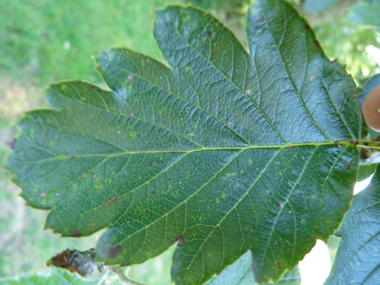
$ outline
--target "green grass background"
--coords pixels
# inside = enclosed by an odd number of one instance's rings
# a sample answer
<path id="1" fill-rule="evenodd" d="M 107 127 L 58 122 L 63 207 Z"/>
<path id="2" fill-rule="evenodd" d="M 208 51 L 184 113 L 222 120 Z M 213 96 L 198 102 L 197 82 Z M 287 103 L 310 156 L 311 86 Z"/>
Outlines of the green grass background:
<path id="1" fill-rule="evenodd" d="M 3 166 L 11 150 L 7 145 L 17 132 L 14 125 L 24 112 L 33 108 L 48 108 L 41 90 L 50 82 L 68 79 L 82 79 L 96 83 L 101 81 L 94 67 L 94 63 L 90 56 L 98 54 L 109 47 L 127 47 L 163 61 L 152 35 L 152 20 L 154 16 L 154 9 L 162 8 L 165 3 L 188 3 L 183 0 L 146 0 L 142 1 L 132 0 L 0 0 L 0 167 Z M 47 212 L 35 210 L 25 206 L 24 200 L 19 197 L 20 189 L 9 182 L 10 176 L 6 170 L 0 168 L 0 277 L 9 277 L 19 273 L 47 272 L 46 261 L 52 256 L 67 248 L 83 250 L 94 247 L 99 234 L 87 238 L 75 239 L 61 238 L 50 231 L 43 231 Z M 375 73 L 377 65 L 362 50 L 368 44 L 379 46 L 376 33 L 371 30 L 348 23 L 346 19 L 337 19 L 316 30 L 317 36 L 329 56 L 347 62 L 347 67 L 360 82 L 364 81 L 363 68 L 369 69 L 371 73 L 367 77 Z M 244 44 L 244 33 L 245 13 L 251 0 L 194 0 L 193 3 L 214 12 L 232 28 Z M 129 276 L 148 284 L 169 284 L 171 259 L 174 247 L 161 256 L 141 265 L 134 266 Z M 351 29 L 350 33 L 344 32 L 347 28 Z"/>

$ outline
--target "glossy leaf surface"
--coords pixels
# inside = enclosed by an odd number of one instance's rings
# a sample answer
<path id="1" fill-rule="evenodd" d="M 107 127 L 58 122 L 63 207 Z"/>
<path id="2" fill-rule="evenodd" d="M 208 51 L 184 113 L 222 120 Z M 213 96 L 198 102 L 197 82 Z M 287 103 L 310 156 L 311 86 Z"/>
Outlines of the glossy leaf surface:
<path id="1" fill-rule="evenodd" d="M 309 26 L 288 3 L 278 0 L 260 0 L 248 12 L 247 34 L 251 53 L 246 52 L 234 35 L 214 17 L 194 7 L 169 6 L 157 13 L 154 26 L 154 36 L 170 67 L 138 53 L 125 49 L 110 49 L 96 57 L 97 69 L 112 91 L 108 92 L 86 82 L 69 81 L 51 85 L 46 92 L 48 102 L 56 110 L 40 110 L 27 113 L 18 126 L 22 131 L 7 165 L 14 174 L 13 181 L 23 188 L 22 195 L 32 207 L 51 210 L 45 226 L 65 236 L 81 237 L 108 227 L 96 246 L 99 259 L 110 264 L 138 264 L 160 254 L 174 243 L 178 246 L 173 257 L 172 277 L 176 284 L 202 284 L 234 262 L 248 250 L 252 251 L 253 268 L 257 282 L 277 281 L 286 270 L 292 270 L 314 245 L 317 238 L 325 240 L 334 232 L 349 207 L 358 167 L 358 151 L 353 141 L 360 138 L 361 118 L 359 103 L 353 96 L 355 83 L 340 64 L 327 59 Z"/>
<path id="2" fill-rule="evenodd" d="M 219 275 L 213 277 L 206 285 L 259 285 L 255 281 L 251 266 L 251 253 L 247 252 L 237 261 L 228 267 Z M 300 272 L 298 266 L 290 272 L 285 273 L 283 277 L 275 285 L 298 285 L 301 283 L 301 279 Z M 271 282 L 267 285 L 272 285 L 275 284 Z"/>
<path id="3" fill-rule="evenodd" d="M 339 284 L 380 284 L 380 262 L 379 258 L 380 250 L 380 227 L 379 223 L 380 213 L 380 173 L 379 166 L 368 187 L 355 196 L 350 211 L 345 217 L 341 227 L 337 235 L 342 237 L 336 257 L 335 262 L 330 278 L 327 280 L 326 285 Z"/>

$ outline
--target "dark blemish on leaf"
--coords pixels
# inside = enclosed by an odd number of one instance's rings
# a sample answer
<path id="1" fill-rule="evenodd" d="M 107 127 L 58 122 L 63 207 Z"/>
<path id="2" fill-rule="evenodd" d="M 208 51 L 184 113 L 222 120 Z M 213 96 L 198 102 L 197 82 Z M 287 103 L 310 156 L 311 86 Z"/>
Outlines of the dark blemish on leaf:
<path id="1" fill-rule="evenodd" d="M 152 191 L 152 195 L 155 195 L 156 193 L 156 191 Z"/>
<path id="2" fill-rule="evenodd" d="M 192 10 L 196 8 L 195 7 L 193 4 L 191 7 Z"/>
<path id="3" fill-rule="evenodd" d="M 254 265 L 252 263 L 251 265 L 251 269 L 254 274 L 255 276 L 256 274 L 256 270 Z"/>
<path id="4" fill-rule="evenodd" d="M 339 149 L 341 147 L 343 146 L 340 144 L 338 144 Z"/>
<path id="5" fill-rule="evenodd" d="M 85 178 L 86 178 L 86 174 L 84 173 L 82 173 L 82 177 Z"/>
<path id="6" fill-rule="evenodd" d="M 81 233 L 77 230 L 75 230 L 72 235 L 73 238 L 80 238 L 81 237 Z"/>
<path id="7" fill-rule="evenodd" d="M 293 234 L 294 233 L 288 230 L 285 231 L 289 234 Z"/>
<path id="8" fill-rule="evenodd" d="M 109 251 L 108 256 L 109 259 L 113 259 L 116 258 L 117 255 L 121 252 L 122 252 L 123 248 L 121 245 L 119 245 L 113 248 Z"/>
<path id="9" fill-rule="evenodd" d="M 96 66 L 96 70 L 99 72 L 100 72 L 99 67 L 100 66 Z"/>
<path id="10" fill-rule="evenodd" d="M 367 142 L 362 143 L 367 146 L 370 144 Z"/>
<path id="11" fill-rule="evenodd" d="M 312 75 L 310 79 L 311 81 L 315 80 L 316 76 L 314 75 L 313 76 Z"/>
<path id="12" fill-rule="evenodd" d="M 172 151 L 171 154 L 175 154 L 175 151 Z"/>
<path id="13" fill-rule="evenodd" d="M 291 147 L 287 147 L 287 150 L 290 151 L 293 149 Z"/>
<path id="14" fill-rule="evenodd" d="M 245 92 L 246 95 L 250 95 L 252 93 L 252 89 L 247 89 Z"/>
<path id="15" fill-rule="evenodd" d="M 322 48 L 318 40 L 315 39 L 314 42 L 314 44 L 318 46 L 320 48 Z"/>
<path id="16" fill-rule="evenodd" d="M 284 205 L 278 202 L 276 202 L 277 207 L 278 205 L 281 209 L 285 206 Z"/>
<path id="17" fill-rule="evenodd" d="M 122 202 L 125 204 L 127 204 L 127 201 L 125 200 Z"/>
<path id="18" fill-rule="evenodd" d="M 326 130 L 324 129 L 322 129 L 322 131 L 324 134 Z"/>
<path id="19" fill-rule="evenodd" d="M 90 84 L 89 87 L 89 88 L 93 89 L 94 87 L 94 86 Z"/>
<path id="20" fill-rule="evenodd" d="M 175 241 L 178 241 L 177 247 L 182 247 L 184 245 L 185 239 L 183 235 L 181 235 L 177 237 L 176 236 Z"/>
<path id="21" fill-rule="evenodd" d="M 141 134 L 136 134 L 137 139 L 138 138 L 141 138 Z"/>
<path id="22" fill-rule="evenodd" d="M 95 224 L 93 223 L 90 225 L 93 227 L 95 227 Z"/>
<path id="23" fill-rule="evenodd" d="M 310 26 L 306 24 L 305 27 L 306 30 L 310 30 Z"/>
<path id="24" fill-rule="evenodd" d="M 13 151 L 15 148 L 15 146 L 17 141 L 14 137 L 11 142 L 8 143 L 8 145 Z"/>
<path id="25" fill-rule="evenodd" d="M 350 165 L 351 166 L 347 161 L 344 161 L 344 165 L 346 169 L 350 169 Z"/>
<path id="26" fill-rule="evenodd" d="M 212 30 L 211 30 L 207 32 L 207 34 L 209 37 L 212 36 L 213 32 Z"/>
<path id="27" fill-rule="evenodd" d="M 337 58 L 336 58 L 333 60 L 328 62 L 331 63 L 337 62 Z"/>
<path id="28" fill-rule="evenodd" d="M 99 89 L 96 90 L 97 93 L 101 93 L 101 90 Z"/>
<path id="29" fill-rule="evenodd" d="M 225 129 L 229 129 L 227 125 L 225 123 L 224 128 Z"/>
<path id="30" fill-rule="evenodd" d="M 153 165 L 153 161 L 149 161 L 148 165 L 151 167 Z"/>
<path id="31" fill-rule="evenodd" d="M 47 193 L 45 191 L 41 191 L 39 194 L 39 196 L 42 200 L 43 199 L 46 197 Z"/>
<path id="32" fill-rule="evenodd" d="M 70 159 L 73 160 L 75 159 L 75 156 L 73 155 L 71 155 Z"/>
<path id="33" fill-rule="evenodd" d="M 49 210 L 53 208 L 49 206 L 44 209 L 45 210 Z"/>
<path id="34" fill-rule="evenodd" d="M 99 177 L 98 176 L 95 172 L 92 176 L 93 180 L 98 180 Z"/>
<path id="35" fill-rule="evenodd" d="M 135 117 L 135 113 L 133 112 L 132 112 L 128 115 L 130 115 L 130 117 L 134 118 Z"/>
<path id="36" fill-rule="evenodd" d="M 59 197 L 60 195 L 59 191 L 58 193 L 57 191 L 55 194 L 56 197 Z"/>
<path id="37" fill-rule="evenodd" d="M 117 200 L 117 196 L 116 195 L 112 195 L 114 196 L 111 196 L 111 200 L 113 201 Z"/>
<path id="38" fill-rule="evenodd" d="M 130 83 L 134 82 L 134 75 L 133 74 L 129 74 L 127 77 L 128 82 L 132 82 Z"/>
<path id="39" fill-rule="evenodd" d="M 355 141 L 355 145 L 356 143 L 358 146 L 359 142 L 360 141 Z"/>
<path id="40" fill-rule="evenodd" d="M 340 142 L 337 140 L 333 143 L 338 144 Z"/>
<path id="41" fill-rule="evenodd" d="M 110 207 L 110 203 L 108 201 L 105 203 L 105 207 L 109 208 Z"/>
<path id="42" fill-rule="evenodd" d="M 354 93 L 353 95 L 355 99 L 358 99 L 358 95 Z"/>
<path id="43" fill-rule="evenodd" d="M 351 139 L 350 143 L 353 144 L 356 142 L 352 140 Z"/>

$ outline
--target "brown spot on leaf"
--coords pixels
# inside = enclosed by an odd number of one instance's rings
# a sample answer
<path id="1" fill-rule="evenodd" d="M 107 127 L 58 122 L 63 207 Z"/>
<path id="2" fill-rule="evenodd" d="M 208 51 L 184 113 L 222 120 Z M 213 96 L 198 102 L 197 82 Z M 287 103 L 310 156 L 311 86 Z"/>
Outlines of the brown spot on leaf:
<path id="1" fill-rule="evenodd" d="M 317 41 L 315 38 L 314 43 L 317 47 L 322 48 L 318 40 Z"/>
<path id="2" fill-rule="evenodd" d="M 133 74 L 129 74 L 127 77 L 128 82 L 132 82 L 130 83 L 134 82 L 134 75 Z"/>
<path id="3" fill-rule="evenodd" d="M 93 180 L 98 180 L 99 177 L 98 176 L 95 172 L 92 176 Z"/>
<path id="4" fill-rule="evenodd" d="M 337 140 L 333 143 L 338 144 L 340 142 Z"/>
<path id="5" fill-rule="evenodd" d="M 324 129 L 322 129 L 322 131 L 324 134 L 326 130 Z"/>
<path id="6" fill-rule="evenodd" d="M 148 165 L 151 167 L 152 167 L 153 163 L 153 161 L 149 161 Z"/>
<path id="7" fill-rule="evenodd" d="M 122 202 L 125 204 L 127 204 L 127 201 L 125 200 Z"/>
<path id="8" fill-rule="evenodd" d="M 117 196 L 116 195 L 112 195 L 111 198 L 111 200 L 115 201 L 116 199 L 117 201 Z"/>
<path id="9" fill-rule="evenodd" d="M 360 141 L 355 141 L 355 145 L 356 143 L 358 146 L 359 142 Z"/>
<path id="10" fill-rule="evenodd" d="M 89 88 L 93 89 L 95 87 L 93 85 L 89 84 Z"/>
<path id="11" fill-rule="evenodd" d="M 314 75 L 310 77 L 311 82 L 312 81 L 315 80 L 316 76 Z"/>
<path id="12" fill-rule="evenodd" d="M 12 141 L 9 142 L 8 145 L 13 151 L 15 148 L 15 146 L 17 141 L 14 137 L 12 140 Z"/>
<path id="13" fill-rule="evenodd" d="M 289 234 L 293 234 L 293 232 L 288 230 L 285 231 Z"/>
<path id="14" fill-rule="evenodd" d="M 110 207 L 110 203 L 108 201 L 105 203 L 105 207 L 108 207 L 106 208 Z"/>
<path id="15" fill-rule="evenodd" d="M 192 10 L 196 8 L 195 7 L 193 4 L 191 7 Z"/>
<path id="16" fill-rule="evenodd" d="M 251 269 L 254 274 L 255 276 L 256 274 L 256 270 L 254 265 L 252 263 L 251 265 Z"/>
<path id="17" fill-rule="evenodd" d="M 213 32 L 212 30 L 208 31 L 207 30 L 207 34 L 209 37 L 212 36 Z"/>
<path id="18" fill-rule="evenodd" d="M 175 151 L 172 151 L 171 154 L 175 154 Z"/>
<path id="19" fill-rule="evenodd" d="M 278 207 L 283 208 L 284 206 L 284 205 L 278 202 L 276 202 L 276 204 Z"/>
<path id="20" fill-rule="evenodd" d="M 42 191 L 39 193 L 39 197 L 42 199 L 44 199 L 47 195 L 48 194 L 44 191 Z"/>
<path id="21" fill-rule="evenodd" d="M 337 58 L 336 58 L 333 60 L 328 62 L 331 63 L 337 62 Z"/>
<path id="22" fill-rule="evenodd" d="M 80 238 L 81 236 L 81 232 L 80 234 L 79 230 L 75 230 L 72 235 L 72 237 L 76 238 Z"/>
<path id="23" fill-rule="evenodd" d="M 346 169 L 350 169 L 351 165 L 352 164 L 350 164 L 346 161 L 344 161 L 344 165 Z"/>
<path id="24" fill-rule="evenodd" d="M 45 210 L 49 210 L 53 208 L 49 206 L 45 208 L 43 209 Z"/>
<path id="25" fill-rule="evenodd" d="M 152 195 L 155 195 L 156 193 L 156 191 L 152 191 Z"/>
<path id="26" fill-rule="evenodd" d="M 75 156 L 73 155 L 71 155 L 70 159 L 73 160 L 75 159 Z"/>
<path id="27" fill-rule="evenodd" d="M 224 128 L 224 129 L 228 129 L 228 127 L 225 123 Z"/>
<path id="28" fill-rule="evenodd" d="M 177 237 L 176 236 L 175 241 L 178 241 L 177 247 L 182 247 L 184 245 L 185 239 L 183 235 L 181 235 Z"/>
<path id="29" fill-rule="evenodd" d="M 93 223 L 90 225 L 93 227 L 95 227 L 95 224 Z"/>
<path id="30" fill-rule="evenodd" d="M 290 151 L 293 149 L 291 147 L 287 147 L 287 150 Z"/>
<path id="31" fill-rule="evenodd" d="M 370 144 L 367 142 L 362 143 L 367 146 Z"/>
<path id="32" fill-rule="evenodd" d="M 350 143 L 353 144 L 356 142 L 352 140 L 351 139 Z"/>
<path id="33" fill-rule="evenodd" d="M 306 30 L 310 30 L 310 26 L 306 24 L 305 27 Z"/>
<path id="34" fill-rule="evenodd" d="M 130 114 L 130 117 L 134 118 L 135 117 L 135 113 L 134 112 L 130 112 L 129 116 Z"/>
<path id="35" fill-rule="evenodd" d="M 119 245 L 115 247 L 110 250 L 108 254 L 108 258 L 111 259 L 115 259 L 117 255 L 121 252 L 122 252 L 123 248 L 121 245 Z"/>
<path id="36" fill-rule="evenodd" d="M 137 139 L 138 138 L 141 138 L 141 134 L 137 133 L 139 134 L 136 134 Z"/>

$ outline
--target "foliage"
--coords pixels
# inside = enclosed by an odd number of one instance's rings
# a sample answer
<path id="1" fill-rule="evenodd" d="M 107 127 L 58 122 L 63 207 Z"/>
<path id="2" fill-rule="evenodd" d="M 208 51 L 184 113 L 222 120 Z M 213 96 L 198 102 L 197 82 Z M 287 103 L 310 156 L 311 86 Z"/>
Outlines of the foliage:
<path id="1" fill-rule="evenodd" d="M 342 237 L 333 270 L 330 277 L 326 283 L 327 285 L 338 284 L 347 284 L 351 283 L 358 284 L 378 284 L 380 280 L 379 269 L 380 263 L 378 257 L 380 245 L 378 237 L 380 231 L 379 222 L 378 224 L 380 209 L 380 195 L 379 191 L 380 187 L 380 172 L 378 167 L 377 171 L 367 188 L 355 196 L 349 213 L 347 214 L 339 231 L 336 235 Z"/>
<path id="2" fill-rule="evenodd" d="M 304 8 L 306 13 L 315 13 L 323 11 L 328 9 L 338 4 L 340 0 L 321 0 L 317 1 L 313 0 L 306 0 Z"/>
<path id="3" fill-rule="evenodd" d="M 31 276 L 21 276 L 17 279 L 1 280 L 0 278 L 0 284 L 3 285 L 42 285 L 40 284 L 49 285 L 58 285 L 56 284 L 63 285 L 97 285 L 99 281 L 99 278 L 95 278 L 91 280 L 86 279 L 81 277 L 75 273 L 70 273 L 69 271 L 57 268 L 53 268 L 49 276 L 29 275 Z M 121 285 L 120 281 L 114 281 L 109 285 Z"/>
<path id="4" fill-rule="evenodd" d="M 255 281 L 252 274 L 251 261 L 251 253 L 247 252 L 237 261 L 231 265 L 226 269 L 219 275 L 213 277 L 206 285 L 258 285 Z M 283 277 L 275 284 L 279 285 L 299 285 L 301 281 L 300 273 L 298 266 L 290 272 L 285 273 Z M 271 281 L 268 285 L 274 285 Z"/>
<path id="5" fill-rule="evenodd" d="M 196 8 L 171 6 L 157 13 L 155 24 L 155 38 L 171 69 L 152 59 L 126 49 L 109 49 L 96 58 L 98 72 L 113 91 L 105 91 L 88 82 L 68 81 L 51 85 L 46 92 L 48 102 L 55 110 L 30 111 L 18 125 L 21 130 L 8 164 L 13 173 L 13 181 L 23 188 L 22 195 L 31 206 L 51 210 L 46 225 L 65 236 L 87 236 L 105 227 L 109 230 L 100 238 L 97 248 L 100 259 L 108 263 L 125 265 L 139 263 L 159 254 L 173 244 L 178 243 L 173 259 L 172 275 L 177 284 L 202 284 L 251 249 L 256 281 L 277 281 L 286 270 L 291 270 L 313 246 L 317 237 L 326 241 L 339 225 L 343 215 L 348 209 L 358 168 L 358 153 L 355 141 L 361 138 L 361 115 L 358 101 L 352 96 L 356 85 L 340 64 L 327 59 L 311 29 L 289 4 L 280 0 L 262 1 L 249 10 L 247 31 L 251 55 L 247 54 L 231 32 L 210 15 Z"/>
<path id="6" fill-rule="evenodd" d="M 380 31 L 380 20 L 379 16 L 380 12 L 380 2 L 378 1 L 368 1 L 360 3 L 359 3 L 352 6 L 351 11 L 352 9 L 352 14 L 351 14 L 347 17 L 354 23 L 364 25 L 372 26 L 374 30 Z"/>

